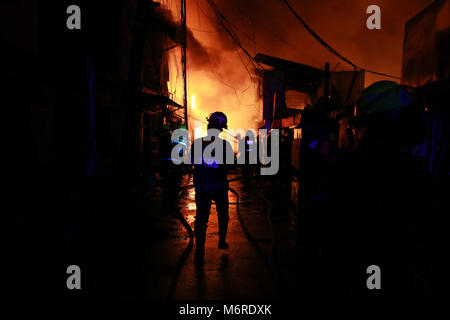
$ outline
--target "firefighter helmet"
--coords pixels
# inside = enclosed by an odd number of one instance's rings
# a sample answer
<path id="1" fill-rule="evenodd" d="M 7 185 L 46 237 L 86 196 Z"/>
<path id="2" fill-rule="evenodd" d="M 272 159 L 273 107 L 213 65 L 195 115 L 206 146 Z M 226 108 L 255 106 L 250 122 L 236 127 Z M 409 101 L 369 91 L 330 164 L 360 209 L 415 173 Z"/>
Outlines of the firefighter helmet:
<path id="1" fill-rule="evenodd" d="M 225 114 L 222 112 L 219 111 L 211 113 L 207 118 L 206 118 L 208 122 L 208 127 L 220 129 L 220 130 L 224 129 L 228 129 L 227 122 L 227 118 Z"/>
<path id="2" fill-rule="evenodd" d="M 358 100 L 357 105 L 358 116 L 370 116 L 370 115 L 382 112 L 394 112 L 399 111 L 404 108 L 409 104 L 411 99 L 408 87 L 396 83 L 392 81 L 378 81 L 366 88 Z"/>

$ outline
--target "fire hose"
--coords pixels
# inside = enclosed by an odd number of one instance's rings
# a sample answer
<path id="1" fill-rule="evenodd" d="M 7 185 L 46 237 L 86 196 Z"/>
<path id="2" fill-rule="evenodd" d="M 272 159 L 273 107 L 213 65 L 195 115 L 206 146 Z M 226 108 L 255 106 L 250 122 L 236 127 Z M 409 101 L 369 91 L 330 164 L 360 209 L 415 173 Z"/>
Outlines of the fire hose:
<path id="1" fill-rule="evenodd" d="M 240 224 L 248 241 L 257 252 L 264 263 L 271 273 L 271 274 L 279 292 L 283 292 L 278 269 L 275 263 L 276 247 L 276 241 L 271 220 L 271 215 L 272 205 L 271 201 L 264 197 L 260 190 L 257 191 L 258 196 L 265 202 L 267 208 L 266 213 L 266 218 L 269 224 L 271 232 L 271 257 L 268 257 L 251 234 L 246 226 L 240 213 L 239 206 L 240 204 L 249 203 L 252 201 L 240 202 L 240 197 L 237 191 L 230 187 L 229 186 L 229 191 L 233 193 L 236 197 L 237 201 L 228 203 L 236 205 L 236 210 Z M 188 233 L 189 237 L 189 242 L 177 264 L 173 278 L 169 287 L 168 296 L 168 300 L 172 299 L 182 270 L 187 258 L 189 255 L 193 247 L 194 235 L 193 231 L 189 224 L 184 217 L 176 204 L 173 209 L 174 215 L 184 227 Z M 179 193 L 180 198 L 188 201 L 195 202 L 195 200 L 187 197 L 186 192 L 188 189 L 194 187 L 194 184 L 183 186 Z M 240 180 L 243 178 L 237 178 L 229 180 L 230 181 Z M 212 204 L 215 204 L 213 200 Z"/>
<path id="2" fill-rule="evenodd" d="M 175 270 L 175 274 L 172 278 L 169 288 L 168 293 L 168 300 L 172 300 L 178 281 L 181 272 L 186 260 L 190 253 L 192 249 L 194 240 L 194 234 L 192 229 L 189 224 L 184 217 L 181 212 L 177 205 L 175 204 L 173 209 L 174 217 L 177 218 L 184 227 L 188 233 L 189 239 L 188 245 L 184 250 L 178 262 Z"/>

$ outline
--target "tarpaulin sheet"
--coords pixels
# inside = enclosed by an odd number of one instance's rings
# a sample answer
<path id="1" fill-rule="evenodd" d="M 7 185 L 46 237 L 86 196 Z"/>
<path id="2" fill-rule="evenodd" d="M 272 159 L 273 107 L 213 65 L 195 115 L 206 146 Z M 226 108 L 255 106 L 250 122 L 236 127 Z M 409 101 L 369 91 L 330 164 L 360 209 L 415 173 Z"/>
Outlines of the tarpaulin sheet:
<path id="1" fill-rule="evenodd" d="M 330 77 L 330 95 L 335 104 L 342 106 L 345 105 L 355 105 L 358 99 L 361 95 L 364 89 L 365 72 L 363 70 L 355 72 L 349 71 L 335 72 L 331 72 Z"/>
<path id="2" fill-rule="evenodd" d="M 445 80 L 450 78 L 450 9 L 450 0 L 437 0 L 406 23 L 404 40 L 402 74 L 402 83 L 413 87 L 420 86 L 435 81 Z"/>

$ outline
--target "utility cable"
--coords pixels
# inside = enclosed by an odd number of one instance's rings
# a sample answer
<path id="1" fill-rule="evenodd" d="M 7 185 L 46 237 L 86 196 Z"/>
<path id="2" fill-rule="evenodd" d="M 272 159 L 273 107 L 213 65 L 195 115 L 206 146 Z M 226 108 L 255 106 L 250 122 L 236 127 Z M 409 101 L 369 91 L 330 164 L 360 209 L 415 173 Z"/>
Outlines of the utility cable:
<path id="1" fill-rule="evenodd" d="M 291 12 L 310 34 L 324 47 L 334 55 L 340 59 L 346 62 L 352 66 L 356 69 L 358 66 L 354 63 L 348 59 L 343 56 L 334 49 L 326 42 L 313 30 L 306 23 L 300 16 L 293 8 L 289 3 L 287 0 L 283 0 L 283 1 Z M 387 77 L 393 78 L 400 79 L 400 77 L 390 75 L 362 68 L 359 68 L 364 70 L 367 72 L 380 75 Z"/>

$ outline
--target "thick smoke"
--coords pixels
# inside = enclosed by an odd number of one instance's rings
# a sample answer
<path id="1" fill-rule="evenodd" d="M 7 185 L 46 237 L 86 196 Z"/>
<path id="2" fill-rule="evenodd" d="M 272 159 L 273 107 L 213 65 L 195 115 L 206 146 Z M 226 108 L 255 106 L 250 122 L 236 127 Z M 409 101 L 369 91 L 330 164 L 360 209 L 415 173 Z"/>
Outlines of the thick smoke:
<path id="1" fill-rule="evenodd" d="M 430 4 L 433 0 L 379 0 L 375 2 L 371 0 L 320 0 L 312 1 L 290 0 L 291 5 L 322 38 L 341 54 L 361 67 L 394 75 L 400 77 L 404 28 L 406 21 Z M 190 94 L 195 94 L 198 107 L 205 114 L 219 109 L 231 116 L 231 127 L 256 127 L 255 118 L 260 117 L 259 111 L 260 107 L 257 96 L 257 85 L 250 80 L 251 64 L 246 56 L 236 45 L 217 20 L 216 16 L 206 0 L 188 1 L 188 24 L 193 36 L 188 43 Z M 353 70 L 351 66 L 335 57 L 319 44 L 298 22 L 281 0 L 215 0 L 217 6 L 232 25 L 246 49 L 254 56 L 258 53 L 262 53 L 294 61 L 323 69 L 325 63 L 329 61 L 332 71 Z M 381 30 L 368 30 L 366 26 L 366 8 L 375 3 L 381 8 Z M 385 78 L 366 73 L 366 85 Z M 194 39 L 197 39 L 201 46 L 196 45 Z"/>
<path id="2" fill-rule="evenodd" d="M 433 0 L 379 0 L 375 2 L 371 0 L 320 0 L 312 1 L 290 0 L 292 6 L 319 35 L 339 52 L 362 67 L 378 70 L 382 72 L 390 72 L 399 75 L 400 71 L 404 26 L 406 21 L 430 4 Z M 351 70 L 351 66 L 347 65 L 334 57 L 318 44 L 303 28 L 280 0 L 215 0 L 217 5 L 236 28 L 247 48 L 251 53 L 263 52 L 322 68 L 325 62 L 329 61 L 333 66 L 340 62 L 338 69 Z M 188 9 L 189 25 L 205 29 L 211 23 L 211 19 L 205 19 L 204 12 L 214 19 L 214 14 L 208 5 L 206 0 L 197 0 L 192 2 Z M 367 30 L 366 25 L 366 8 L 372 4 L 377 4 L 381 9 L 382 30 Z M 213 24 L 217 34 L 205 34 L 220 41 L 217 47 L 234 50 L 233 43 L 219 24 Z M 194 31 L 195 37 L 200 36 L 198 32 Z"/>

